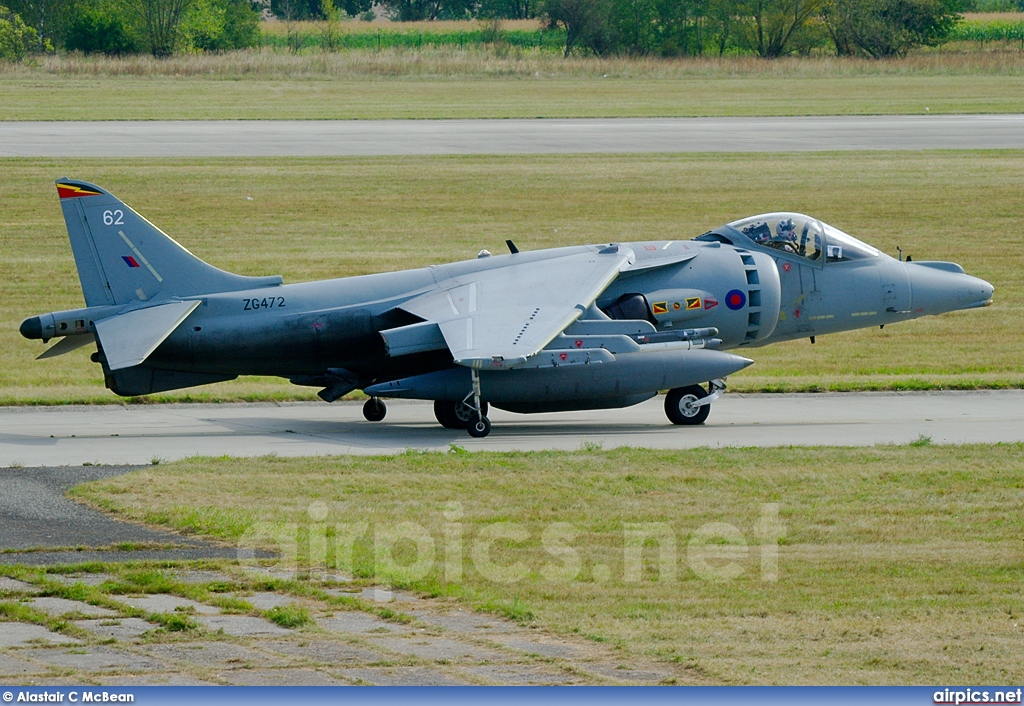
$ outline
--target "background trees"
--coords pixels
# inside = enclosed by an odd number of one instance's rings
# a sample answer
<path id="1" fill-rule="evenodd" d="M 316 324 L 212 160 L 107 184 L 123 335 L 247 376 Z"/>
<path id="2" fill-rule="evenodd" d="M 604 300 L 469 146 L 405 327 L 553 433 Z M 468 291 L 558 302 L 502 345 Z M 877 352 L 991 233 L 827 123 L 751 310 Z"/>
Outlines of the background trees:
<path id="1" fill-rule="evenodd" d="M 374 9 L 385 12 L 391 19 L 409 21 L 481 18 L 491 22 L 487 42 L 501 41 L 501 19 L 540 18 L 546 27 L 564 32 L 564 54 L 656 56 L 691 56 L 751 54 L 771 59 L 793 54 L 838 54 L 878 58 L 903 55 L 916 47 L 937 45 L 948 37 L 958 21 L 960 10 L 986 3 L 1018 3 L 1024 5 L 1024 0 L 378 0 L 376 7 L 373 0 L 2 0 L 8 9 L 2 20 L 4 51 L 13 55 L 15 46 L 33 45 L 19 53 L 54 49 L 120 55 L 147 51 L 160 58 L 181 51 L 223 51 L 260 45 L 260 11 L 266 8 L 283 20 L 316 20 L 332 39 L 322 44 L 337 49 L 338 18 L 361 16 L 371 20 Z"/>

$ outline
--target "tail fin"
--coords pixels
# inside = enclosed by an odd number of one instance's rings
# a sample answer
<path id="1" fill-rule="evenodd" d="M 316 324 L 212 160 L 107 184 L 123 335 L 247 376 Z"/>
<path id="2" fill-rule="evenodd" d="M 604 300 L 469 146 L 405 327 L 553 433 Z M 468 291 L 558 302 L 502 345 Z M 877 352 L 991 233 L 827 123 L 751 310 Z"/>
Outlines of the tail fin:
<path id="1" fill-rule="evenodd" d="M 59 197 L 87 306 L 123 304 L 157 298 L 190 296 L 279 285 L 283 282 L 281 276 L 249 277 L 225 272 L 202 261 L 110 193 L 89 183 L 64 178 L 56 182 Z"/>

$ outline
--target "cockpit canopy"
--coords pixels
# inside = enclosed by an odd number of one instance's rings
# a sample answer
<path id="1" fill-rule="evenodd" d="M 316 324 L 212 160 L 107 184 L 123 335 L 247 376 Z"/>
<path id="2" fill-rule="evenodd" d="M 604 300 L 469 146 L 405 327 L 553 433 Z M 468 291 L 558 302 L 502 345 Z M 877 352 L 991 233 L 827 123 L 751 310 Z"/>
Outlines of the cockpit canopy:
<path id="1" fill-rule="evenodd" d="M 824 254 L 826 262 L 839 262 L 879 256 L 879 251 L 840 230 L 809 216 L 797 213 L 780 212 L 758 215 L 742 219 L 698 237 L 697 240 L 724 241 L 734 245 L 747 245 L 734 235 L 738 234 L 758 245 L 765 248 L 819 262 Z"/>

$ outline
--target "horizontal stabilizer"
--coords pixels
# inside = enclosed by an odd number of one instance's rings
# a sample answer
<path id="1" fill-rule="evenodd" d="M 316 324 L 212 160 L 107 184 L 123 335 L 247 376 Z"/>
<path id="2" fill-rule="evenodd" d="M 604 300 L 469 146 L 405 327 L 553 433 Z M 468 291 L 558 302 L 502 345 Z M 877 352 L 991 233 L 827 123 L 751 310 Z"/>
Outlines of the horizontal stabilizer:
<path id="1" fill-rule="evenodd" d="M 56 344 L 45 351 L 37 357 L 37 360 L 45 359 L 59 356 L 68 353 L 95 342 L 95 337 L 93 333 L 86 334 L 67 336 L 60 339 Z"/>
<path id="2" fill-rule="evenodd" d="M 188 301 L 176 301 L 136 310 L 94 322 L 110 370 L 117 370 L 141 364 L 202 302 L 198 300 Z"/>

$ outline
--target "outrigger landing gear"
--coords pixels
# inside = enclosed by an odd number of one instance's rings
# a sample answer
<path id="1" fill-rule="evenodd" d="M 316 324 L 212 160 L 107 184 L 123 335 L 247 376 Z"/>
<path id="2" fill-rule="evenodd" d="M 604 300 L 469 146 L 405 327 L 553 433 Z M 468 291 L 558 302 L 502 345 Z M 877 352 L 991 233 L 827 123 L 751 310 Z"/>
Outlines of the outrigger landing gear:
<path id="1" fill-rule="evenodd" d="M 699 425 L 704 423 L 709 415 L 711 403 L 718 399 L 723 394 L 726 387 L 725 382 L 720 379 L 709 381 L 708 390 L 698 385 L 672 389 L 668 393 L 665 400 L 665 411 L 668 418 L 674 425 Z"/>
<path id="2" fill-rule="evenodd" d="M 376 397 L 372 397 L 363 405 L 363 414 L 366 420 L 373 422 L 377 422 L 381 421 L 385 418 L 387 411 L 385 403 Z"/>
<path id="3" fill-rule="evenodd" d="M 467 430 L 470 436 L 477 438 L 486 437 L 490 432 L 491 424 L 485 414 L 487 409 L 482 406 L 480 398 L 481 390 L 478 369 L 471 369 L 472 385 L 472 391 L 463 402 L 463 404 L 468 404 L 469 399 L 472 398 L 472 405 L 469 405 L 472 409 Z"/>

